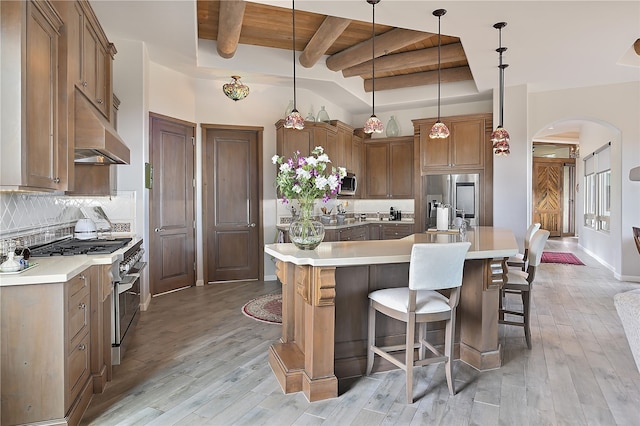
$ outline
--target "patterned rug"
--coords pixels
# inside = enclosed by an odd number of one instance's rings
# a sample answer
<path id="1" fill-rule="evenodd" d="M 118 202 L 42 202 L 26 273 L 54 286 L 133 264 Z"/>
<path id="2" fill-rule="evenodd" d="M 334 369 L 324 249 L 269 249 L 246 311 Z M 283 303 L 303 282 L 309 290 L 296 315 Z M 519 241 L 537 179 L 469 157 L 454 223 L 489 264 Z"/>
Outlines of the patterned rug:
<path id="1" fill-rule="evenodd" d="M 258 297 L 248 302 L 242 307 L 242 311 L 245 315 L 258 321 L 274 324 L 282 324 L 282 293 L 274 293 Z"/>
<path id="2" fill-rule="evenodd" d="M 569 264 L 574 265 L 584 265 L 584 263 L 571 253 L 561 252 L 543 252 L 542 255 L 541 262 L 544 263 Z"/>

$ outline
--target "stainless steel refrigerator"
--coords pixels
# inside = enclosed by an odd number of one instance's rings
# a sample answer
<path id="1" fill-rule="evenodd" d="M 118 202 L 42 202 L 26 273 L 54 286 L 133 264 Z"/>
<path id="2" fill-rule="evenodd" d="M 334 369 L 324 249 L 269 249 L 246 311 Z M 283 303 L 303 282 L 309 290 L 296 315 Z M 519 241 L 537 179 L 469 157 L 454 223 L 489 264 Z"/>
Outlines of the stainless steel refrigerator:
<path id="1" fill-rule="evenodd" d="M 425 205 L 426 218 L 425 222 L 427 230 L 436 228 L 436 206 L 443 204 L 449 207 L 449 226 L 453 224 L 456 217 L 464 218 L 468 226 L 476 226 L 480 223 L 479 212 L 480 193 L 479 189 L 480 175 L 476 174 L 455 174 L 427 175 L 422 177 L 422 192 Z"/>

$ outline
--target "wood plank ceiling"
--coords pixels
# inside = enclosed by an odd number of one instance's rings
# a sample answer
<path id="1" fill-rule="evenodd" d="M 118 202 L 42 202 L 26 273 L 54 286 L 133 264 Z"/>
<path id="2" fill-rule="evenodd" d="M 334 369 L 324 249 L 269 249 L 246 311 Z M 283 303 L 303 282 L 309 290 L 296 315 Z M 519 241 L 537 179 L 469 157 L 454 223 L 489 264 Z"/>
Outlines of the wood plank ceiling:
<path id="1" fill-rule="evenodd" d="M 236 0 L 197 0 L 198 38 L 217 41 L 218 55 L 227 59 L 234 56 L 238 44 L 243 44 L 292 50 L 292 9 Z M 298 61 L 305 67 L 311 68 L 327 54 L 326 65 L 331 71 L 342 72 L 343 77 L 360 76 L 363 80 L 364 90 L 370 92 L 372 87 L 371 41 L 372 31 L 371 21 L 357 21 L 296 10 L 296 51 L 302 52 Z M 437 84 L 438 54 L 438 34 L 417 31 L 375 24 L 375 86 L 377 91 Z M 445 83 L 472 80 L 472 75 L 459 38 L 442 34 L 441 39 L 441 82 Z"/>

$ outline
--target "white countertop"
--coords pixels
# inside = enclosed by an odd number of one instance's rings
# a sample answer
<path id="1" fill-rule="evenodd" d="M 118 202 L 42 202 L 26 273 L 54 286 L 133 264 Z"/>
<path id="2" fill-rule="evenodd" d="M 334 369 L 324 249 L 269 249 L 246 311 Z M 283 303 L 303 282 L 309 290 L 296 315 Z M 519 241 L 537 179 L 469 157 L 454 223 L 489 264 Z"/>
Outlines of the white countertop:
<path id="1" fill-rule="evenodd" d="M 131 236 L 132 240 L 128 245 L 110 254 L 83 255 L 65 256 L 41 257 L 32 257 L 29 263 L 37 263 L 37 266 L 19 273 L 4 274 L 0 272 L 0 286 L 26 285 L 35 284 L 41 284 L 65 282 L 84 270 L 93 265 L 110 265 L 131 246 L 139 241 L 141 237 Z"/>
<path id="2" fill-rule="evenodd" d="M 338 242 L 323 242 L 314 250 L 300 250 L 290 243 L 269 244 L 265 246 L 265 253 L 277 259 L 299 265 L 324 266 L 352 266 L 372 264 L 409 263 L 411 248 L 414 243 L 446 243 L 462 241 L 460 234 L 419 233 L 397 240 L 381 240 Z M 518 246 L 512 231 L 506 228 L 482 227 L 474 227 L 467 230 L 465 241 L 471 242 L 471 247 L 465 259 L 488 259 L 512 256 L 518 252 Z"/>

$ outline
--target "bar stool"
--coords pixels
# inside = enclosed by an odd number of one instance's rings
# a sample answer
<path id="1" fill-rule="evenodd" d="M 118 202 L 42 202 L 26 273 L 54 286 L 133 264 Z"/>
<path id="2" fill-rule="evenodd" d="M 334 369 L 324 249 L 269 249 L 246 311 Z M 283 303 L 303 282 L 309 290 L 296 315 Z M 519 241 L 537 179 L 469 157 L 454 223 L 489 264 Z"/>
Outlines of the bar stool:
<path id="1" fill-rule="evenodd" d="M 541 223 L 532 223 L 528 228 L 525 234 L 524 247 L 524 253 L 519 253 L 507 259 L 507 265 L 517 267 L 524 271 L 526 270 L 526 264 L 528 257 L 528 253 L 529 249 L 530 241 L 535 232 L 540 229 Z"/>
<path id="2" fill-rule="evenodd" d="M 530 306 L 532 285 L 535 277 L 536 269 L 540 263 L 544 247 L 550 233 L 548 230 L 538 230 L 531 239 L 528 254 L 528 264 L 526 272 L 518 270 L 510 270 L 507 274 L 507 281 L 503 286 L 499 306 L 499 324 L 519 326 L 524 328 L 525 337 L 528 348 L 531 349 L 530 322 Z M 521 296 L 523 307 L 523 311 L 516 311 L 504 308 L 503 303 L 503 297 L 507 294 L 517 294 Z M 505 315 L 514 315 L 522 318 L 522 321 L 505 320 Z"/>
<path id="3" fill-rule="evenodd" d="M 426 365 L 438 362 L 445 362 L 446 377 L 450 395 L 455 394 L 452 366 L 456 310 L 459 300 L 459 290 L 462 283 L 463 269 L 466 254 L 470 246 L 469 242 L 443 244 L 431 243 L 413 245 L 411 255 L 409 269 L 409 287 L 394 288 L 377 290 L 369 294 L 370 303 L 369 312 L 367 374 L 371 373 L 373 366 L 375 353 L 406 371 L 406 395 L 408 403 L 413 403 L 413 367 Z M 406 323 L 406 341 L 404 345 L 388 346 L 377 346 L 375 339 L 375 320 L 377 311 L 392 318 Z M 440 352 L 434 345 L 426 340 L 427 331 L 426 322 L 446 321 L 444 351 Z M 419 337 L 416 343 L 415 328 L 416 323 L 420 324 Z M 436 291 L 450 289 L 449 298 Z M 433 353 L 434 357 L 425 358 L 425 348 Z M 404 352 L 404 360 L 399 356 L 395 352 Z M 417 361 L 414 353 L 415 349 L 419 349 Z"/>

